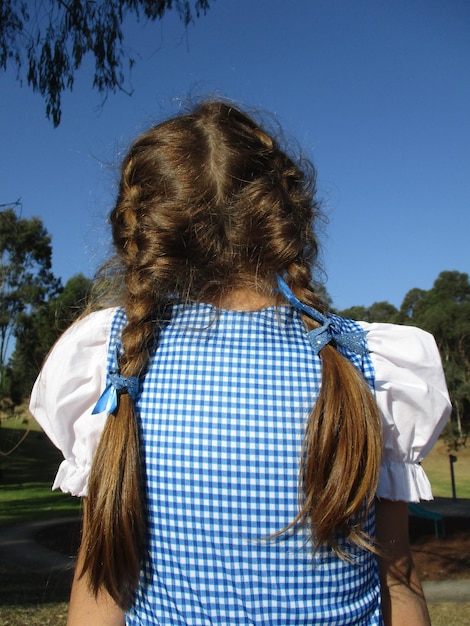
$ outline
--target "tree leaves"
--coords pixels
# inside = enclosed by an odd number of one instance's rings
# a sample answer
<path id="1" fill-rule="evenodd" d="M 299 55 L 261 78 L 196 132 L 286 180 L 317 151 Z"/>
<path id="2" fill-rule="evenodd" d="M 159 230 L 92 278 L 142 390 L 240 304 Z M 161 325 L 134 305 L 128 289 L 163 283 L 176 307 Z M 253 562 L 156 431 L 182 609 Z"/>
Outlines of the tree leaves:
<path id="1" fill-rule="evenodd" d="M 95 61 L 92 86 L 105 96 L 117 90 L 127 92 L 125 85 L 125 66 L 127 60 L 127 72 L 132 66 L 135 60 L 124 47 L 123 24 L 127 15 L 133 14 L 138 20 L 142 15 L 149 21 L 161 20 L 166 11 L 175 8 L 185 27 L 193 21 L 193 15 L 198 17 L 209 9 L 209 0 L 99 0 L 42 0 L 29 3 L 30 12 L 26 3 L 20 0 L 0 0 L 0 68 L 6 70 L 7 66 L 13 65 L 20 80 L 24 69 L 28 85 L 43 96 L 46 103 L 46 114 L 56 128 L 60 123 L 62 111 L 61 106 L 62 93 L 73 88 L 75 74 L 88 53 Z"/>
<path id="2" fill-rule="evenodd" d="M 19 49 L 19 40 L 23 32 L 24 23 L 29 20 L 26 3 L 13 0 L 2 0 L 0 3 L 0 68 L 6 69 L 8 62 L 12 62 L 17 68 L 21 63 L 21 55 Z"/>
<path id="3" fill-rule="evenodd" d="M 30 219 L 19 218 L 11 207 L 0 212 L 0 390 L 4 385 L 5 365 L 9 343 L 22 315 L 31 311 L 47 300 L 47 298 L 57 293 L 60 287 L 60 281 L 55 278 L 51 271 L 51 260 L 52 250 L 50 237 L 39 218 L 34 217 Z"/>
<path id="4" fill-rule="evenodd" d="M 10 388 L 19 397 L 28 395 L 45 357 L 57 339 L 83 311 L 87 303 L 92 286 L 92 280 L 85 277 L 81 274 L 77 274 L 69 279 L 64 287 L 60 292 L 33 309 L 18 316 L 15 328 L 16 343 L 15 350 L 9 363 L 10 379 Z"/>

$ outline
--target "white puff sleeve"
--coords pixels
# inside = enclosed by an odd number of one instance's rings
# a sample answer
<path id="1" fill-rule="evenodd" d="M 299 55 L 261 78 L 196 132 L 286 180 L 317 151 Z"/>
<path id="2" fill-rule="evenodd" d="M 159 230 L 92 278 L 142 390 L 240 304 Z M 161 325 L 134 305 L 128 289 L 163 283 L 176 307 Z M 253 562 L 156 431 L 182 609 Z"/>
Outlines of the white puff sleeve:
<path id="1" fill-rule="evenodd" d="M 451 408 L 439 352 L 433 336 L 419 328 L 397 325 L 359 322 L 364 330 L 368 331 L 367 340 L 375 372 L 375 385 L 376 397 L 383 423 L 383 457 L 377 492 L 379 498 L 412 502 L 432 499 L 431 485 L 420 463 L 432 448 L 450 415 Z"/>
<path id="2" fill-rule="evenodd" d="M 88 477 L 93 457 L 107 417 L 105 413 L 92 416 L 92 411 L 106 384 L 106 372 L 107 356 L 110 327 L 116 309 L 106 309 L 94 313 L 73 324 L 58 340 L 48 357 L 33 387 L 30 403 L 30 411 L 52 441 L 62 452 L 65 460 L 60 465 L 53 487 L 78 496 L 86 496 Z"/>

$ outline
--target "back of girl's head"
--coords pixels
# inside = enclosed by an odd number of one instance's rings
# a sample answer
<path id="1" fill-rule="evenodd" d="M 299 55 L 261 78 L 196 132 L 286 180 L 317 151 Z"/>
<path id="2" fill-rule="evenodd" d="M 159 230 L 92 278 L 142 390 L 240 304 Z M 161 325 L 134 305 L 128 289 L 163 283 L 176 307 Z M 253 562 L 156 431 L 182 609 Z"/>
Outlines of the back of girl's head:
<path id="1" fill-rule="evenodd" d="M 225 292 L 247 286 L 271 293 L 275 283 L 275 274 L 287 272 L 288 283 L 302 301 L 321 308 L 320 302 L 310 286 L 312 265 L 318 250 L 311 226 L 318 210 L 314 200 L 314 175 L 311 166 L 300 167 L 278 145 L 276 141 L 243 112 L 223 102 L 205 102 L 194 108 L 193 112 L 169 120 L 149 130 L 136 140 L 123 164 L 118 199 L 111 216 L 114 242 L 125 282 L 124 299 L 127 321 L 121 335 L 123 352 L 118 365 L 123 376 L 144 376 L 155 343 L 157 326 L 165 319 L 168 300 L 174 297 L 185 300 L 216 302 Z M 337 531 L 344 531 L 354 543 L 369 547 L 362 529 L 364 502 L 370 503 L 377 481 L 380 452 L 380 428 L 376 404 L 360 373 L 329 344 L 320 353 L 323 364 L 321 392 L 308 420 L 299 476 L 303 489 L 303 505 L 290 527 L 301 521 L 309 521 L 316 543 L 335 546 Z M 82 575 L 87 574 L 91 588 L 97 595 L 103 586 L 122 608 L 130 607 L 144 552 L 145 526 L 139 438 L 133 404 L 128 395 L 122 395 L 115 418 L 108 420 L 96 453 L 90 478 Z M 311 319 L 303 319 L 308 330 L 316 325 Z"/>
<path id="2" fill-rule="evenodd" d="M 152 285 L 153 295 L 171 294 L 193 300 L 216 298 L 221 292 L 255 281 L 258 289 L 272 289 L 275 273 L 296 266 L 309 276 L 309 268 L 316 255 L 317 247 L 312 232 L 312 217 L 315 213 L 313 168 L 307 166 L 308 174 L 278 147 L 277 142 L 246 114 L 224 102 L 213 101 L 200 104 L 189 113 L 169 120 L 149 130 L 136 140 L 124 161 L 118 199 L 111 216 L 116 251 L 125 271 L 127 292 L 141 291 L 144 284 Z"/>

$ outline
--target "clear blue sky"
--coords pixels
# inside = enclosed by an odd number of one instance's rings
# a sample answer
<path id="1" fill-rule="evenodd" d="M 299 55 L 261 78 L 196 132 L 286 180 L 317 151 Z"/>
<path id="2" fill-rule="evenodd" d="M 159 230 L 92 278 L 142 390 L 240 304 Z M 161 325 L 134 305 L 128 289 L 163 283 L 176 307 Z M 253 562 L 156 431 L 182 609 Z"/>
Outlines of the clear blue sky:
<path id="1" fill-rule="evenodd" d="M 91 89 L 91 65 L 84 66 L 77 75 L 74 91 L 64 96 L 62 123 L 57 130 L 46 120 L 42 98 L 16 83 L 13 72 L 0 73 L 0 160 L 1 204 L 21 198 L 23 216 L 39 215 L 53 238 L 53 271 L 64 280 L 79 272 L 91 276 L 110 251 L 105 219 L 112 205 L 118 173 L 116 168 L 131 139 L 149 125 L 178 110 L 179 103 L 189 95 L 221 94 L 248 106 L 274 113 L 288 136 L 297 140 L 318 168 L 319 192 L 330 222 L 321 237 L 328 290 L 338 308 L 387 300 L 398 307 L 407 291 L 415 286 L 428 290 L 441 270 L 470 272 L 470 2 L 464 0 L 213 0 L 210 10 L 186 30 L 173 13 L 154 25 L 128 23 L 126 44 L 138 58 L 130 79 L 134 95 L 114 94 L 101 106 L 101 97 Z"/>

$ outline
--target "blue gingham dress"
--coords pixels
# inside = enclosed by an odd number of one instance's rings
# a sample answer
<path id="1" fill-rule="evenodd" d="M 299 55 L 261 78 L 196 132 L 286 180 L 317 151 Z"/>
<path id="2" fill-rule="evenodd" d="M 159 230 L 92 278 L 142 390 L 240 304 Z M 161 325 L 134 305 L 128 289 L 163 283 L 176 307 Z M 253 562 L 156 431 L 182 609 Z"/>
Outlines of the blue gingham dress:
<path id="1" fill-rule="evenodd" d="M 148 527 L 147 552 L 135 601 L 125 620 L 128 626 L 261 626 L 382 624 L 377 563 L 373 554 L 348 546 L 351 562 L 344 562 L 326 548 L 314 553 L 305 530 L 297 529 L 272 537 L 294 519 L 298 511 L 298 484 L 299 458 L 306 420 L 318 394 L 321 382 L 321 362 L 312 349 L 298 311 L 290 307 L 273 307 L 254 312 L 218 310 L 208 304 L 174 305 L 170 322 L 161 329 L 156 348 L 137 403 L 145 477 Z M 113 363 L 125 317 L 119 309 L 113 321 L 109 350 L 109 364 Z M 370 357 L 345 353 L 363 372 L 369 384 L 373 385 L 373 369 Z M 355 322 L 334 316 L 334 325 L 343 332 L 361 330 Z M 367 531 L 374 533 L 373 512 L 367 522 Z"/>

